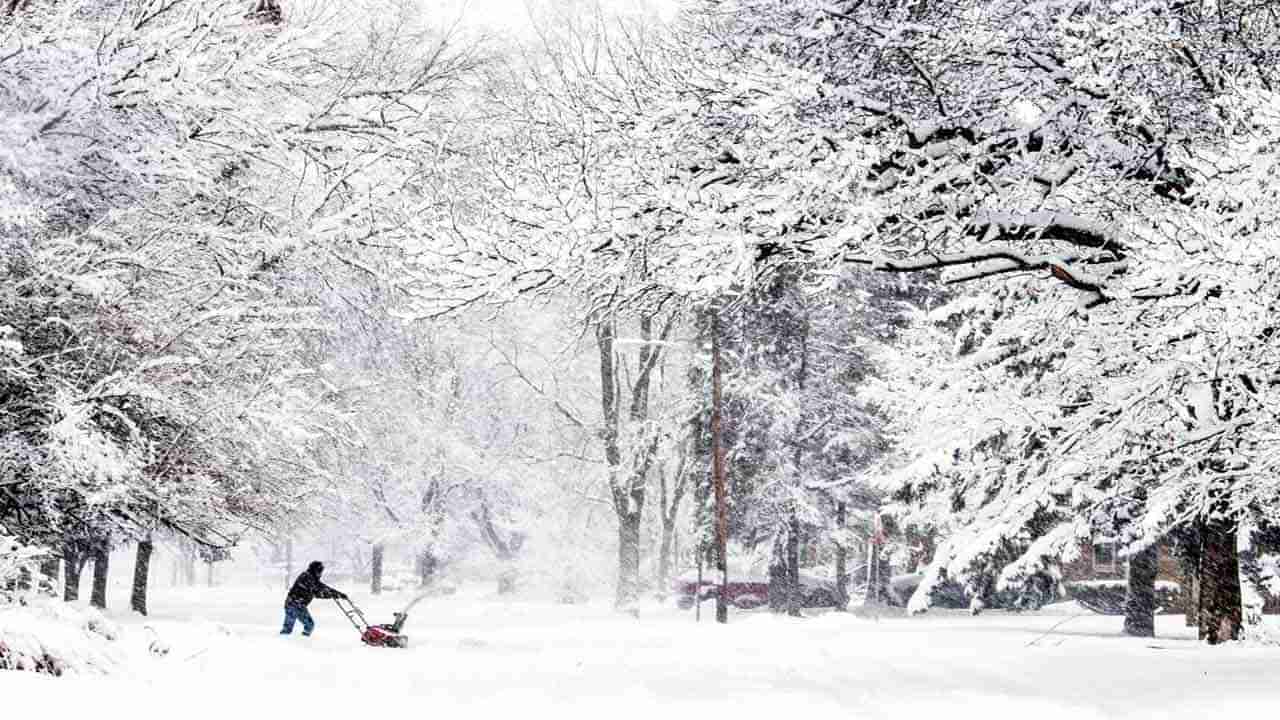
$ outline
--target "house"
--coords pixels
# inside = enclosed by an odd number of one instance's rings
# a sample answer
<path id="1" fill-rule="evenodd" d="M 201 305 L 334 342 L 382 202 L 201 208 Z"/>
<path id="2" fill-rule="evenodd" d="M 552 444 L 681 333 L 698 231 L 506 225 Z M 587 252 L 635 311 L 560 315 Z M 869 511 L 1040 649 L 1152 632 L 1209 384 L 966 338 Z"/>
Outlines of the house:
<path id="1" fill-rule="evenodd" d="M 1119 556 L 1118 549 L 1114 541 L 1108 539 L 1092 543 L 1084 543 L 1081 547 L 1080 556 L 1074 561 L 1063 566 L 1063 582 L 1116 580 L 1122 583 L 1127 582 L 1128 560 Z M 1179 561 L 1167 544 L 1161 543 L 1158 547 L 1158 563 L 1156 580 L 1175 583 L 1180 585 L 1183 581 L 1183 572 Z"/>
<path id="2" fill-rule="evenodd" d="M 1124 591 L 1127 584 L 1128 560 L 1119 555 L 1116 543 L 1108 538 L 1089 543 L 1083 543 L 1078 559 L 1063 565 L 1062 579 L 1068 595 L 1092 609 L 1111 612 L 1122 612 Z M 1157 602 L 1166 614 L 1184 613 L 1186 605 L 1186 584 L 1181 563 L 1166 542 L 1157 545 L 1158 559 L 1156 580 L 1157 586 Z M 1280 597 L 1266 594 L 1264 598 L 1264 614 L 1280 614 Z"/>

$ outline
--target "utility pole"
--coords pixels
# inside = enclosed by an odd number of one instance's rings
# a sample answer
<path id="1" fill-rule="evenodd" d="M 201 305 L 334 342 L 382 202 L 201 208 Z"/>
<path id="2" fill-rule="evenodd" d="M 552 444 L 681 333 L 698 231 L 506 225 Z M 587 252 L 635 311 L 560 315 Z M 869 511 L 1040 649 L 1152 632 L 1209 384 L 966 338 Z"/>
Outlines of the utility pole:
<path id="1" fill-rule="evenodd" d="M 718 314 L 712 313 L 712 415 L 711 419 L 713 480 L 716 515 L 716 528 L 717 560 L 721 574 L 721 585 L 716 604 L 716 622 L 727 623 L 728 615 L 727 574 L 727 521 L 725 479 L 725 464 L 722 427 L 721 358 L 720 354 Z"/>

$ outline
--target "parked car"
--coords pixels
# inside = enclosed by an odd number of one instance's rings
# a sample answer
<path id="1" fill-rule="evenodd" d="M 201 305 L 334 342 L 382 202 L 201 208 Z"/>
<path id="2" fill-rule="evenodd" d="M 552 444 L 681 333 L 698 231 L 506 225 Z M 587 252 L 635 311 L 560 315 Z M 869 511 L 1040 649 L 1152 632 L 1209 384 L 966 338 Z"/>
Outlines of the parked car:
<path id="1" fill-rule="evenodd" d="M 890 606 L 905 607 L 925 576 L 923 572 L 913 572 L 893 576 L 888 583 L 889 601 Z M 964 609 L 970 605 L 962 587 L 956 583 L 947 581 L 934 588 L 932 603 L 933 607 L 952 609 Z"/>
<path id="2" fill-rule="evenodd" d="M 736 576 L 731 574 L 726 589 L 729 604 L 738 609 L 754 609 L 768 604 L 769 594 L 769 583 L 767 578 L 756 575 Z M 715 601 L 720 589 L 720 581 L 709 575 L 704 575 L 700 590 L 696 577 L 682 577 L 675 582 L 677 607 L 690 610 L 698 599 Z M 834 607 L 837 603 L 837 589 L 834 581 L 806 573 L 801 573 L 802 607 L 809 608 Z"/>

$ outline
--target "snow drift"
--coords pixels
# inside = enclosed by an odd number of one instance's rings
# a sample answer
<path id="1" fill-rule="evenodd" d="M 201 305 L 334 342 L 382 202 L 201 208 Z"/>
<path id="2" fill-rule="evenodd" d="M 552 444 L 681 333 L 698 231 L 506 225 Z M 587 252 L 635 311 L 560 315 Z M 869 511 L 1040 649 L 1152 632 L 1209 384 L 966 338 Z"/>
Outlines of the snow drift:
<path id="1" fill-rule="evenodd" d="M 30 605 L 18 604 L 0 605 L 0 670 L 24 670 L 61 676 L 66 673 L 97 675 L 109 674 L 122 668 L 127 663 L 127 653 L 120 642 L 120 629 L 96 610 L 71 606 L 52 600 L 42 600 Z"/>

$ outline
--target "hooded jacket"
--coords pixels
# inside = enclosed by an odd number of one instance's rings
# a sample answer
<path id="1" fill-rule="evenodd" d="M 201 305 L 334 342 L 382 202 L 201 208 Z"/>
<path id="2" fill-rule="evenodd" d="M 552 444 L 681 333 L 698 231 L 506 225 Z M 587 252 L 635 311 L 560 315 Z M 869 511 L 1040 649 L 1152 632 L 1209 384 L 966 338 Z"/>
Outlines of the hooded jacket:
<path id="1" fill-rule="evenodd" d="M 317 561 L 310 563 L 306 571 L 298 576 L 288 593 L 285 605 L 304 609 L 314 598 L 337 598 L 346 597 L 343 593 L 321 582 L 320 577 L 323 571 L 323 564 Z"/>

